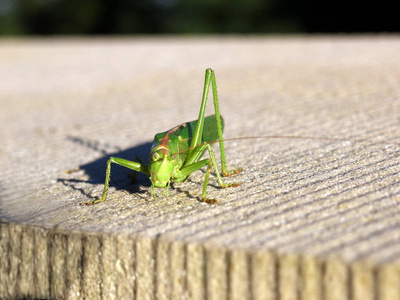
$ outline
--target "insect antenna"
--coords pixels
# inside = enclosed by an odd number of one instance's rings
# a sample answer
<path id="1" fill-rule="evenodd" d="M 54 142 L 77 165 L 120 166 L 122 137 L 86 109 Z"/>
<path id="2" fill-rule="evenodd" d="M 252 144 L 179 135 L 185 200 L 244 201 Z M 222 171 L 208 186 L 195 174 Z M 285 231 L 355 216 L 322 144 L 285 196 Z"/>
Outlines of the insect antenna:
<path id="1" fill-rule="evenodd" d="M 341 138 L 329 137 L 307 136 L 284 135 L 261 135 L 259 136 L 253 136 L 241 137 L 227 138 L 222 140 L 223 142 L 230 141 L 242 140 L 259 139 L 293 139 L 316 140 L 335 141 L 348 142 L 358 142 L 358 143 L 362 142 L 371 141 L 371 139 L 361 139 Z M 177 152 L 172 155 L 177 155 L 196 148 L 209 144 L 211 145 L 220 142 L 220 140 L 214 140 L 216 141 L 206 142 L 202 143 L 194 147 L 190 147 L 178 152 Z M 387 145 L 391 144 L 391 145 L 395 144 L 400 145 L 400 143 L 377 142 L 381 144 Z"/>

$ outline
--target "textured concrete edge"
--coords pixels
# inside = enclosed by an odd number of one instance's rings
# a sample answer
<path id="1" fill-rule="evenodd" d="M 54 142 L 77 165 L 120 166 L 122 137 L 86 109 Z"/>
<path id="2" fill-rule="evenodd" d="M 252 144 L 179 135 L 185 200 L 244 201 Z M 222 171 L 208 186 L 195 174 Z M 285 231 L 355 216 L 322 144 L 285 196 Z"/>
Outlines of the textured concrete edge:
<path id="1" fill-rule="evenodd" d="M 393 300 L 400 299 L 400 265 L 390 265 L 374 266 L 364 262 L 346 263 L 338 259 L 321 259 L 293 254 L 278 254 L 271 251 L 261 251 L 257 252 L 208 247 L 200 244 L 167 241 L 160 238 L 136 237 L 117 235 L 93 235 L 78 233 L 71 233 L 56 229 L 51 230 L 12 223 L 0 223 L 0 299 L 26 298 L 57 299 L 105 298 L 110 299 L 252 299 L 334 299 Z"/>

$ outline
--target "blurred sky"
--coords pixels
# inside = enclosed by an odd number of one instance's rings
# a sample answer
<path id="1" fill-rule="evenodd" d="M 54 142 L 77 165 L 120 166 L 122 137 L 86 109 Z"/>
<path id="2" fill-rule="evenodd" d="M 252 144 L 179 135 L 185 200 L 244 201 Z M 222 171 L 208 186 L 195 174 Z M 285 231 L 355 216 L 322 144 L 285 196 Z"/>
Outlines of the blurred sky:
<path id="1" fill-rule="evenodd" d="M 294 0 L 129 0 L 0 0 L 0 35 L 60 35 L 64 34 L 85 35 L 94 34 L 98 35 L 113 34 L 212 34 L 235 33 L 241 34 L 288 33 L 303 33 L 400 32 L 400 1 L 340 1 Z"/>

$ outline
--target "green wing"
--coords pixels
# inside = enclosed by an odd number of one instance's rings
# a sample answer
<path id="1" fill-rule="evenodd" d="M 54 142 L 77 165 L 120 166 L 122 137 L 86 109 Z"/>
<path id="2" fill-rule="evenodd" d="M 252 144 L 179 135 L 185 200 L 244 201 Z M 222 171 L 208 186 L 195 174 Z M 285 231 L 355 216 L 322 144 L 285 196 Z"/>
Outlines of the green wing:
<path id="1" fill-rule="evenodd" d="M 215 115 L 210 115 L 212 116 L 209 116 L 204 119 L 204 123 L 202 141 L 205 142 L 212 142 L 218 140 L 217 123 Z M 224 121 L 221 115 L 221 119 L 222 131 L 224 128 Z M 195 122 L 197 126 L 197 121 L 195 121 Z"/>
<path id="2" fill-rule="evenodd" d="M 202 138 L 202 142 L 212 142 L 218 140 L 217 123 L 215 115 L 210 115 L 204 119 L 203 131 Z M 192 137 L 193 137 L 198 121 L 196 120 L 190 122 L 184 123 L 175 127 L 173 133 L 175 135 L 188 140 L 188 148 Z M 224 121 L 221 116 L 222 130 L 224 127 Z"/>
<path id="3" fill-rule="evenodd" d="M 195 131 L 198 121 L 196 120 L 194 121 L 188 122 L 178 125 L 171 129 L 165 132 L 155 135 L 153 147 L 160 145 L 163 141 L 163 140 L 167 135 L 169 140 L 175 142 L 174 136 L 183 142 L 189 147 L 191 139 Z M 204 122 L 202 138 L 202 142 L 212 142 L 218 140 L 217 123 L 215 115 L 210 115 L 204 119 Z M 224 121 L 221 115 L 222 129 L 224 128 Z M 166 146 L 173 146 L 174 143 L 168 142 Z"/>
<path id="4" fill-rule="evenodd" d="M 188 122 L 178 125 L 171 129 L 165 132 L 161 133 L 155 135 L 152 147 L 152 149 L 158 146 L 162 145 L 166 147 L 173 153 L 180 153 L 178 160 L 184 162 L 189 151 L 185 151 L 190 147 L 191 140 L 194 134 L 198 121 L 196 120 L 194 121 Z M 205 118 L 204 122 L 202 138 L 202 142 L 212 142 L 218 140 L 217 123 L 215 115 L 212 115 Z M 224 122 L 221 116 L 222 130 L 224 126 Z"/>
<path id="5" fill-rule="evenodd" d="M 218 140 L 217 123 L 215 115 L 210 115 L 204 119 L 203 131 L 202 138 L 202 142 L 212 142 Z M 189 122 L 183 124 L 176 130 L 176 134 L 183 137 L 187 137 L 190 139 L 192 138 L 196 128 L 198 122 L 196 119 L 195 121 Z M 221 115 L 222 130 L 224 127 L 224 121 Z M 189 143 L 190 145 L 190 140 Z"/>

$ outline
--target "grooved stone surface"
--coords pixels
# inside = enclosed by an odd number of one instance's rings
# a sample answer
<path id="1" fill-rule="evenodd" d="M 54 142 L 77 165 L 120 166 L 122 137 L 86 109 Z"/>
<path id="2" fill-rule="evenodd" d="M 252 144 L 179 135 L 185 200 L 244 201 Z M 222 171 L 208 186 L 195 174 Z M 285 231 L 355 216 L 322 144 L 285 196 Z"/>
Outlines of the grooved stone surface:
<path id="1" fill-rule="evenodd" d="M 2 40 L 0 47 L 0 169 L 0 298 L 105 299 L 216 299 L 286 300 L 293 299 L 400 300 L 400 36 L 250 37 L 216 37 Z M 215 205 L 202 204 L 197 198 L 201 193 L 204 170 L 196 171 L 187 182 L 174 184 L 165 196 L 149 197 L 149 180 L 140 175 L 134 185 L 129 170 L 113 165 L 110 193 L 107 202 L 88 207 L 78 205 L 101 195 L 108 156 L 132 159 L 137 155 L 146 160 L 154 134 L 197 118 L 203 86 L 204 72 L 207 67 L 215 69 L 222 116 L 225 120 L 225 138 L 268 135 L 327 137 L 344 140 L 277 138 L 226 141 L 228 168 L 243 167 L 245 171 L 225 181 L 242 183 L 238 188 L 219 189 L 215 176 L 211 176 L 208 196 L 217 200 Z M 213 113 L 211 102 L 207 113 Z"/>

